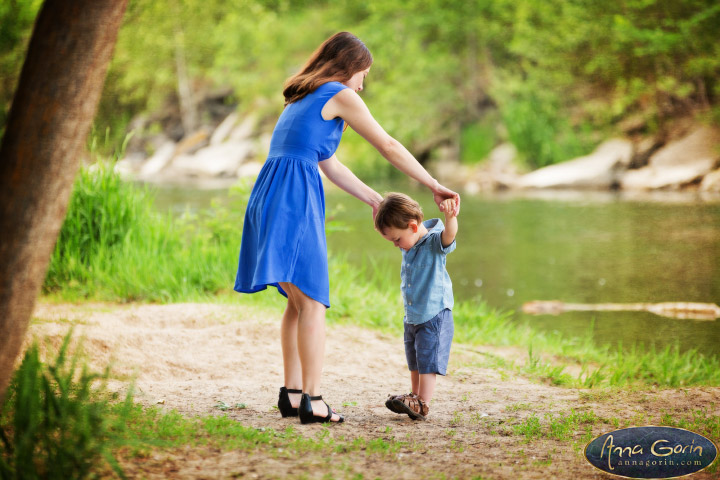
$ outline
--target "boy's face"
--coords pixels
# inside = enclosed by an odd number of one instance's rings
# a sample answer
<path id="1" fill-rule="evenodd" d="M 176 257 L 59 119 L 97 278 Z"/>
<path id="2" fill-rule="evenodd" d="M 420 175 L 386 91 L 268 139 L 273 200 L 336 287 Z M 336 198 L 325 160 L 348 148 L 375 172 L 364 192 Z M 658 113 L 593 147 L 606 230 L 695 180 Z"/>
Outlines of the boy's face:
<path id="1" fill-rule="evenodd" d="M 413 247 L 420 238 L 418 223 L 415 221 L 411 221 L 406 228 L 389 227 L 385 227 L 381 233 L 382 236 L 387 240 L 392 242 L 395 246 L 407 251 Z"/>

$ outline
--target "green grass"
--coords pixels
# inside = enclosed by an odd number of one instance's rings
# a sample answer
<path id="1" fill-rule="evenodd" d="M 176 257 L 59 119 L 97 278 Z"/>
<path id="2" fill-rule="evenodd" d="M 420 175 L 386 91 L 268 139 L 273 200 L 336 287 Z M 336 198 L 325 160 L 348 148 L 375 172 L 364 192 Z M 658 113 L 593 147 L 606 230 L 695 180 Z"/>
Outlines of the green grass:
<path id="1" fill-rule="evenodd" d="M 109 368 L 100 374 L 89 371 L 85 365 L 81 350 L 71 346 L 71 334 L 67 334 L 55 358 L 48 364 L 41 362 L 38 345 L 34 344 L 26 352 L 22 362 L 16 371 L 1 409 L 0 424 L 0 478 L 34 479 L 45 478 L 51 479 L 86 478 L 101 465 L 122 477 L 123 473 L 112 452 L 123 436 L 131 402 L 130 394 L 121 403 L 107 393 L 106 384 L 109 377 Z"/>
<path id="2" fill-rule="evenodd" d="M 247 197 L 246 190 L 240 187 L 231 193 L 232 208 L 219 208 L 197 215 L 185 215 L 178 219 L 157 214 L 153 208 L 153 198 L 149 190 L 121 181 L 110 165 L 100 164 L 96 170 L 82 170 L 75 184 L 68 212 L 55 249 L 44 285 L 44 292 L 64 300 L 94 299 L 116 301 L 178 301 L 186 299 L 206 299 L 232 287 L 231 258 L 236 257 L 239 244 L 237 224 L 241 224 L 242 203 Z"/>
<path id="3" fill-rule="evenodd" d="M 541 438 L 569 441 L 581 434 L 581 441 L 589 441 L 592 437 L 592 426 L 598 423 L 607 423 L 607 421 L 603 420 L 596 416 L 594 412 L 590 411 L 579 412 L 573 409 L 568 413 L 562 413 L 558 415 L 551 413 L 544 413 L 544 422 L 533 412 L 526 419 L 512 426 L 513 432 L 517 435 L 524 436 L 526 441 L 530 441 Z"/>
<path id="4" fill-rule="evenodd" d="M 454 341 L 470 345 L 477 344 L 504 346 L 515 346 L 527 349 L 529 354 L 526 362 L 521 364 L 486 355 L 491 366 L 512 371 L 556 385 L 587 388 L 619 387 L 653 385 L 665 387 L 679 387 L 697 385 L 720 385 L 720 357 L 704 355 L 693 349 L 683 352 L 676 346 L 670 346 L 660 349 L 635 346 L 626 349 L 621 346 L 617 348 L 596 345 L 589 332 L 587 336 L 570 338 L 555 332 L 549 333 L 534 329 L 529 324 L 513 322 L 510 312 L 500 312 L 491 308 L 483 302 L 462 302 L 453 309 L 456 326 Z M 572 375 L 565 371 L 565 366 L 582 366 L 579 375 Z"/>

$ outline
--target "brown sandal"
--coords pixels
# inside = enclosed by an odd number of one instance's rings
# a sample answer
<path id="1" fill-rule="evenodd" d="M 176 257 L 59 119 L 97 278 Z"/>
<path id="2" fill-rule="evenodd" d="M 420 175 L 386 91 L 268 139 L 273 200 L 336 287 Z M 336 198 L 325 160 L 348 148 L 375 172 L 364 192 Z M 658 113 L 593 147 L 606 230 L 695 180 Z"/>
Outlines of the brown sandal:
<path id="1" fill-rule="evenodd" d="M 388 395 L 385 405 L 388 409 L 395 413 L 400 413 L 398 414 L 407 413 L 403 410 L 398 409 L 394 406 L 393 401 L 397 399 L 401 401 L 406 397 L 412 397 L 417 396 L 412 392 L 408 394 L 394 395 Z"/>
<path id="2" fill-rule="evenodd" d="M 392 402 L 393 406 L 401 413 L 406 413 L 414 420 L 425 420 L 429 412 L 429 407 L 420 397 L 415 395 L 411 396 L 396 397 Z"/>

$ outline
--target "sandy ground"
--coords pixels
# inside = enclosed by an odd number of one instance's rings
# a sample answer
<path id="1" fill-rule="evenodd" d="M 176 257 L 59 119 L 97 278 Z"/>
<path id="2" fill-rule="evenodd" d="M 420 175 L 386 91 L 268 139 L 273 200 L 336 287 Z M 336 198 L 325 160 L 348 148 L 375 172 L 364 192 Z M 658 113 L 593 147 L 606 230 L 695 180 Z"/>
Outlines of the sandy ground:
<path id="1" fill-rule="evenodd" d="M 401 339 L 350 326 L 329 326 L 322 392 L 327 402 L 346 416 L 346 423 L 328 429 L 333 438 L 397 439 L 413 446 L 391 455 L 350 454 L 340 459 L 328 453 L 299 458 L 265 455 L 244 451 L 218 451 L 207 448 L 164 452 L 125 466 L 132 478 L 280 478 L 303 475 L 309 478 L 442 478 L 544 479 L 611 478 L 590 466 L 582 455 L 582 430 L 565 441 L 544 439 L 527 442 L 510 428 L 533 412 L 543 420 L 545 414 L 568 414 L 572 411 L 592 411 L 603 419 L 617 418 L 635 425 L 659 424 L 661 414 L 685 415 L 701 407 L 711 415 L 720 415 L 720 389 L 711 388 L 635 391 L 585 391 L 544 385 L 482 366 L 488 354 L 522 358 L 523 352 L 508 348 L 453 346 L 449 376 L 439 378 L 428 422 L 419 422 L 391 412 L 383 405 L 388 394 L 409 391 L 409 382 Z M 249 307 L 205 304 L 133 305 L 83 304 L 79 305 L 40 303 L 36 309 L 28 338 L 43 338 L 57 345 L 73 324 L 76 336 L 82 336 L 93 365 L 99 369 L 112 361 L 114 374 L 136 379 L 136 400 L 147 405 L 159 405 L 189 415 L 227 414 L 247 426 L 283 430 L 291 425 L 311 437 L 322 431 L 320 425 L 300 426 L 298 419 L 283 419 L 274 407 L 282 380 L 278 318 L 267 318 L 267 313 Z M 592 427 L 594 436 L 615 429 L 608 423 L 600 422 Z M 243 403 L 248 407 L 222 412 L 215 405 Z M 705 472 L 694 475 L 693 479 L 720 478 Z"/>

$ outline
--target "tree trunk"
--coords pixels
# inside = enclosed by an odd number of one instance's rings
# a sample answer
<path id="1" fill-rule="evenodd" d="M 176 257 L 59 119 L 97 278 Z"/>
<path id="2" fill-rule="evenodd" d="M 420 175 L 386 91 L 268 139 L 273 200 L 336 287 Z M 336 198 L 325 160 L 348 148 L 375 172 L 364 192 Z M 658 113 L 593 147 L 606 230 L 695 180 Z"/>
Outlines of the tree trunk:
<path id="1" fill-rule="evenodd" d="M 73 182 L 101 93 L 107 68 L 128 0 L 46 0 L 38 15 L 0 149 L 0 400 L 6 390 L 38 295 L 46 274 L 47 266 L 65 215 Z"/>
<path id="2" fill-rule="evenodd" d="M 177 1 L 173 1 L 172 5 L 174 13 L 174 49 L 177 79 L 178 85 L 178 94 L 181 116 L 181 120 L 183 127 L 183 135 L 186 139 L 195 132 L 198 126 L 198 114 L 191 81 L 188 71 L 187 66 L 184 30 L 181 23 L 182 17 L 182 12 L 181 7 Z"/>

